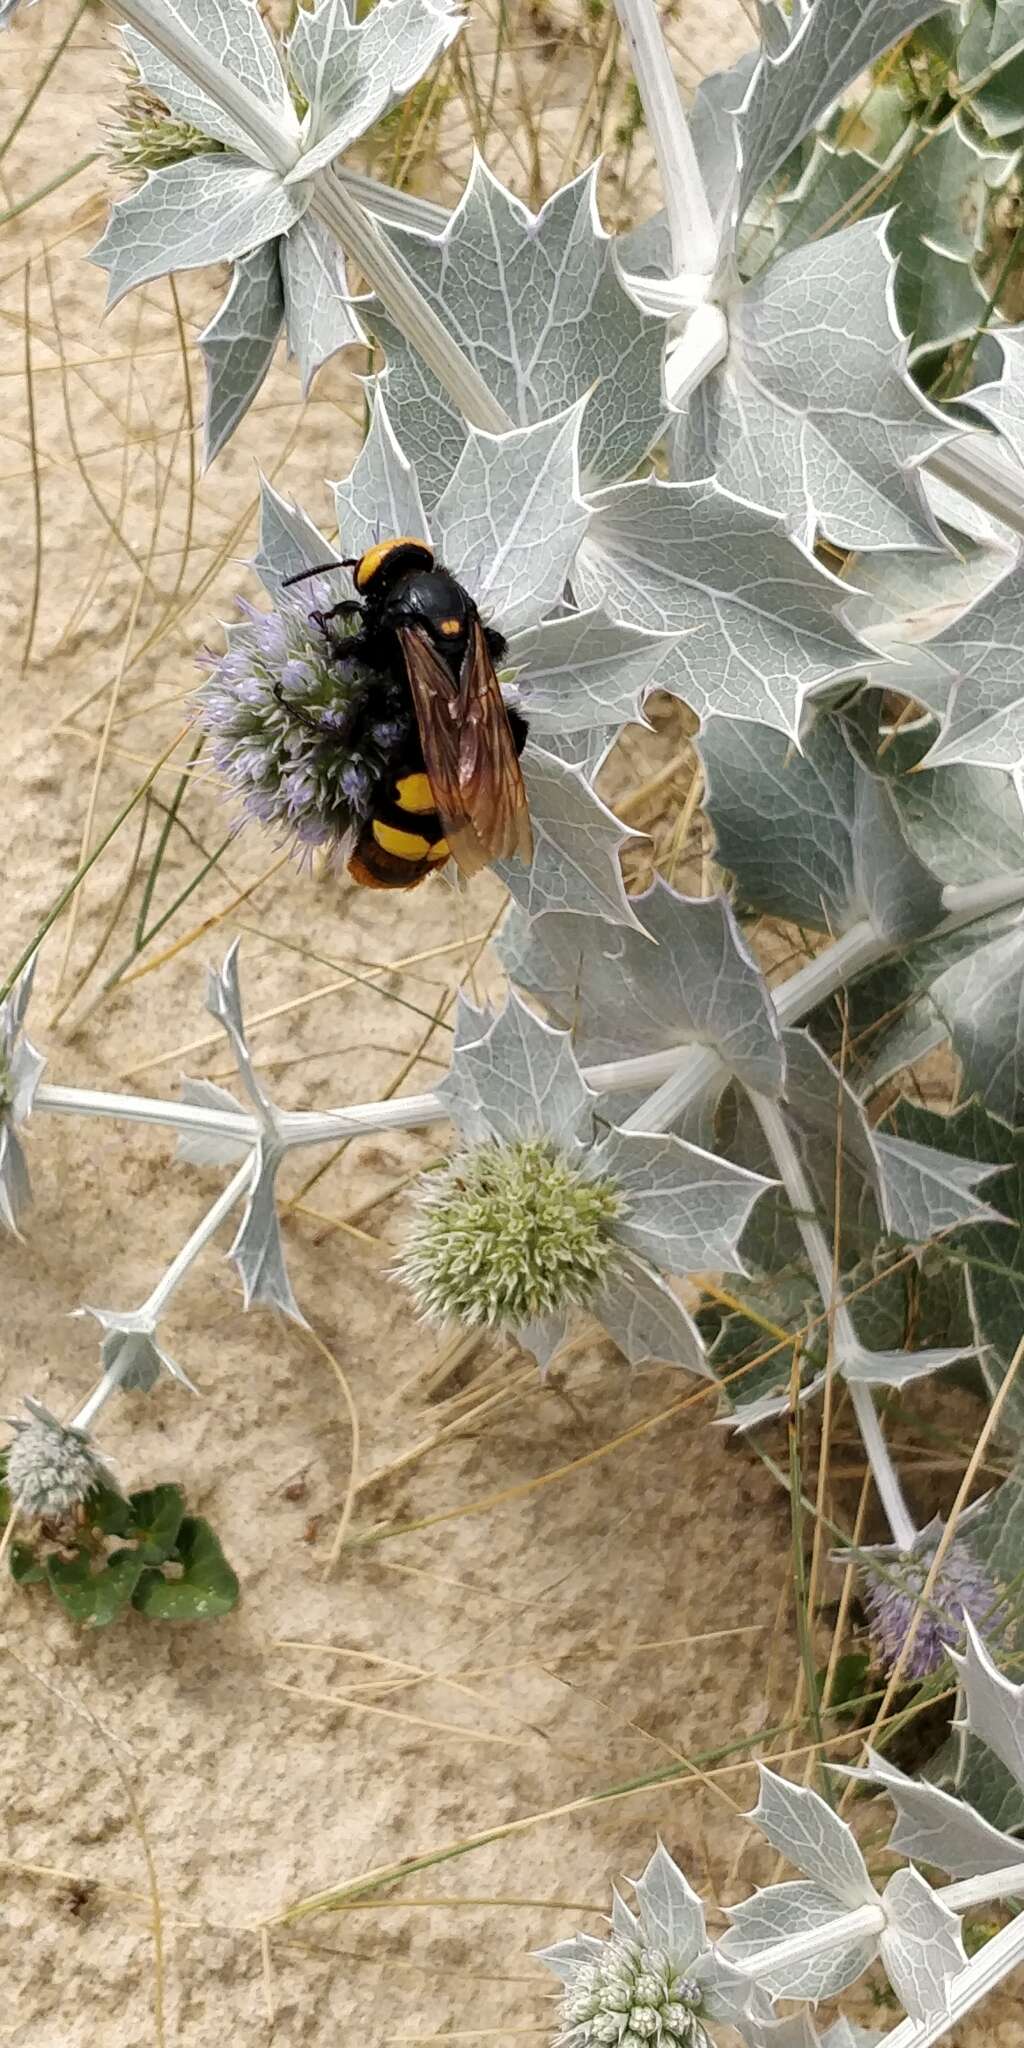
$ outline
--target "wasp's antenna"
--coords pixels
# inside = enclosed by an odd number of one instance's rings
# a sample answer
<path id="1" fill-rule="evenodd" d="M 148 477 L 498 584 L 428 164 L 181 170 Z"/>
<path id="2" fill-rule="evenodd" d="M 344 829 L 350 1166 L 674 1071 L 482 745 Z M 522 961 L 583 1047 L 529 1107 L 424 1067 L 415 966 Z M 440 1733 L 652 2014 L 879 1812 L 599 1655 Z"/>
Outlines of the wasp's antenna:
<path id="1" fill-rule="evenodd" d="M 287 588 L 325 573 L 339 569 L 352 569 L 358 565 L 358 558 L 349 558 L 320 564 L 292 575 L 282 581 L 281 588 Z"/>

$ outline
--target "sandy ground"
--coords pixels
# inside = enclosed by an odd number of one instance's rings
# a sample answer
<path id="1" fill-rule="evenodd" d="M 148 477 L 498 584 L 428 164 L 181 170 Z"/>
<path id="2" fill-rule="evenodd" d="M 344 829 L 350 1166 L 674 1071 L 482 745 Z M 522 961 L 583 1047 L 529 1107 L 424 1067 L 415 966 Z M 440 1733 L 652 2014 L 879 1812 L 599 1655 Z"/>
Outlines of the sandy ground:
<path id="1" fill-rule="evenodd" d="M 235 2048 L 548 2037 L 550 1982 L 528 1954 L 604 1910 L 612 1876 L 639 1869 L 658 1829 L 711 1900 L 734 1897 L 770 1870 L 735 1817 L 753 1790 L 748 1764 L 595 1803 L 593 1794 L 701 1757 L 784 1718 L 797 1666 L 788 1631 L 788 1513 L 771 1479 L 748 1452 L 723 1440 L 702 1400 L 655 1421 L 687 1388 L 667 1370 L 627 1377 L 611 1348 L 583 1350 L 549 1386 L 485 1346 L 431 1403 L 421 1381 L 437 1352 L 387 1275 L 401 1202 L 363 1206 L 433 1154 L 434 1138 L 397 1135 L 357 1143 L 325 1171 L 287 1227 L 291 1274 L 315 1334 L 242 1310 L 232 1269 L 211 1251 L 175 1303 L 168 1333 L 201 1398 L 167 1384 L 109 1410 L 103 1435 L 127 1485 L 179 1478 L 218 1530 L 243 1582 L 242 1605 L 223 1623 L 173 1632 L 135 1618 L 103 1635 L 78 1634 L 42 1599 L 6 1592 L 3 1618 L 0 2038 L 19 2048 Z M 195 649 L 215 635 L 252 546 L 255 460 L 325 520 L 322 476 L 343 473 L 356 447 L 354 384 L 334 365 L 302 411 L 286 368 L 189 505 L 189 425 L 174 305 L 166 284 L 132 299 L 101 327 L 102 278 L 84 259 L 104 214 L 100 163 L 7 226 L 2 281 L 4 620 L 7 638 L 0 960 L 12 961 L 62 885 L 181 727 Z M 443 1026 L 413 1055 L 500 908 L 497 885 L 475 887 L 463 917 L 443 884 L 396 904 L 274 865 L 274 848 L 246 834 L 141 957 L 190 937 L 180 951 L 97 1007 L 99 983 L 129 948 L 140 885 L 120 908 L 134 819 L 46 946 L 33 1019 L 54 1080 L 173 1093 L 181 1070 L 232 1079 L 202 1005 L 204 969 L 239 931 L 254 1046 L 280 1099 L 295 1106 L 369 1099 L 397 1084 L 428 1087 L 445 1055 Z M 0 1242 L 4 1408 L 29 1391 L 69 1414 L 97 1376 L 96 1326 L 68 1318 L 85 1302 L 136 1305 L 217 1193 L 223 1175 L 173 1165 L 166 1134 L 39 1117 L 30 1135 L 36 1199 L 23 1243 Z M 7 206 L 94 147 L 113 72 L 100 15 L 90 12 L 0 172 Z M 260 1923 L 308 1893 L 509 1823 L 511 1834 L 336 1914 L 259 1934 Z M 219 791 L 195 776 L 155 891 L 158 912 L 193 878 L 227 825 Z M 72 10 L 49 0 L 3 44 L 3 131 Z M 741 14 L 687 5 L 677 32 L 692 73 L 713 67 L 747 38 Z M 361 1482 L 350 1529 L 383 1536 L 323 1573 L 354 1476 Z M 179 293 L 190 338 L 213 306 L 216 280 L 198 278 Z M 365 1480 L 466 1415 L 463 1426 L 369 1487 Z M 572 63 L 555 93 L 552 124 L 574 122 Z M 1020 2041 L 992 2010 L 977 2041 Z M 181 746 L 155 787 L 169 801 L 187 749 Z M 475 1384 L 506 1397 L 474 1420 Z M 35 547 L 34 468 L 40 477 L 42 558 Z M 648 1422 L 624 1447 L 599 1455 L 613 1437 Z M 339 1372 L 359 1415 L 357 1453 Z M 514 112 L 506 164 L 518 178 Z M 144 870 L 161 824 L 149 815 Z M 406 1536 L 400 1524 L 448 1516 Z M 451 163 L 466 160 L 456 122 Z"/>

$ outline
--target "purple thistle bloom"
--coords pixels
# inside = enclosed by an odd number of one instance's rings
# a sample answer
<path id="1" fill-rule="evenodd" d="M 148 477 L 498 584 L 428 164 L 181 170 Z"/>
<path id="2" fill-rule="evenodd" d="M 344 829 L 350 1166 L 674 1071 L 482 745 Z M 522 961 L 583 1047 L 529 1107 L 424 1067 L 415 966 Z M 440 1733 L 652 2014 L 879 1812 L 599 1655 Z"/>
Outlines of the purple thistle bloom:
<path id="1" fill-rule="evenodd" d="M 361 715 L 363 703 L 379 684 L 374 675 L 344 655 L 344 637 L 333 628 L 326 633 L 313 614 L 331 601 L 323 586 L 303 585 L 302 595 L 281 593 L 276 611 L 262 613 L 246 599 L 237 600 L 244 623 L 231 629 L 224 654 L 200 657 L 208 675 L 195 696 L 201 722 L 212 738 L 215 766 L 237 793 L 246 815 L 291 837 L 301 858 L 320 846 L 339 856 L 346 840 L 369 811 L 378 780 L 385 771 L 389 749 L 401 735 L 401 722 L 383 720 L 368 729 Z"/>
<path id="2" fill-rule="evenodd" d="M 1001 1597 L 988 1571 L 963 1539 L 958 1536 L 949 1547 L 926 1603 L 918 1604 L 937 1549 L 941 1526 L 933 1523 L 920 1534 L 912 1552 L 898 1552 L 893 1545 L 876 1549 L 879 1569 L 873 1563 L 864 1569 L 864 1595 L 870 1636 L 879 1661 L 885 1670 L 894 1669 L 917 1613 L 921 1612 L 910 1654 L 902 1668 L 907 1680 L 927 1678 L 942 1666 L 947 1648 L 963 1642 L 965 1613 L 989 1637 L 1000 1622 Z"/>

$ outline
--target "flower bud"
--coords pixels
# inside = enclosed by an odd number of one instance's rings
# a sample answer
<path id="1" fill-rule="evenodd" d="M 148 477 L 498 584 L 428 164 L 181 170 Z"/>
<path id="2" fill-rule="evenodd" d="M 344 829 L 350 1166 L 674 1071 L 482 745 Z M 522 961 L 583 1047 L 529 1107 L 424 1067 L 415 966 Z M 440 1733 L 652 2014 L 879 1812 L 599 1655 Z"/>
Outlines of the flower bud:
<path id="1" fill-rule="evenodd" d="M 139 183 L 143 182 L 148 172 L 159 170 L 199 155 L 224 152 L 224 144 L 205 135 L 189 122 L 174 115 L 164 102 L 138 78 L 132 78 L 126 85 L 122 100 L 114 110 L 115 120 L 106 126 L 106 154 L 113 169 Z"/>
<path id="2" fill-rule="evenodd" d="M 6 1482 L 13 1504 L 23 1513 L 31 1517 L 60 1520 L 88 1498 L 98 1486 L 110 1483 L 110 1470 L 85 1433 L 60 1423 L 43 1405 L 26 1396 L 30 1420 L 10 1418 L 15 1437 L 6 1454 Z"/>

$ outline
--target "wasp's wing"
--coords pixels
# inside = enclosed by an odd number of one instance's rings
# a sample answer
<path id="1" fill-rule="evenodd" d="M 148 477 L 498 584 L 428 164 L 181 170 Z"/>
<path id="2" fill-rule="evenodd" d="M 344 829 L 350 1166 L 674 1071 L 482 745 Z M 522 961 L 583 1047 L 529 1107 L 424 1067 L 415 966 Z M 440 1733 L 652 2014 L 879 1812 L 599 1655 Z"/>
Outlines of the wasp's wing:
<path id="1" fill-rule="evenodd" d="M 464 876 L 472 876 L 489 863 L 516 854 L 529 863 L 533 850 L 526 793 L 513 737 L 500 688 L 479 620 L 473 619 L 458 681 L 424 629 L 412 625 L 397 628 L 413 699 L 425 767 L 453 857 Z"/>

